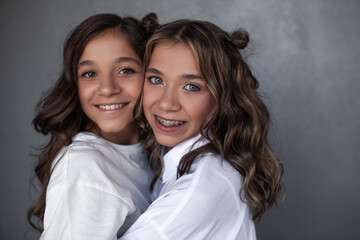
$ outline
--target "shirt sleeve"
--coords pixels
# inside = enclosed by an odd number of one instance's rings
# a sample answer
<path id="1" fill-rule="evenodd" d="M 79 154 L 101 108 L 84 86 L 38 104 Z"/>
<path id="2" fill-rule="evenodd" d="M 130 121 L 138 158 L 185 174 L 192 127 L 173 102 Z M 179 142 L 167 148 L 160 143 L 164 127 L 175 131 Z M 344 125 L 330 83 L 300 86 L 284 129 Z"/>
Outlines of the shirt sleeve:
<path id="1" fill-rule="evenodd" d="M 65 153 L 60 161 L 56 164 L 51 176 L 47 191 L 44 221 L 44 230 L 41 236 L 40 240 L 107 240 L 116 239 L 118 230 L 123 224 L 127 215 L 131 214 L 135 208 L 129 191 L 115 180 L 113 174 L 110 172 L 112 169 L 106 158 L 100 152 L 88 147 L 75 146 Z"/>
<path id="2" fill-rule="evenodd" d="M 231 190 L 222 176 L 215 176 L 198 169 L 196 173 L 180 177 L 174 184 L 168 192 L 160 196 L 120 239 L 122 240 L 145 239 L 212 239 L 231 239 L 233 232 L 238 230 L 243 224 L 243 214 L 239 214 L 236 198 L 238 198 L 237 193 Z M 234 231 L 234 224 L 238 225 Z"/>
<path id="3" fill-rule="evenodd" d="M 83 239 L 92 240 L 116 239 L 118 230 L 123 223 L 131 207 L 127 202 L 111 193 L 93 187 L 76 184 L 71 184 L 68 186 L 56 186 L 48 192 L 44 226 L 44 231 L 40 238 L 43 240 L 54 240 L 58 239 L 65 240 L 70 240 L 74 239 L 79 240 Z"/>

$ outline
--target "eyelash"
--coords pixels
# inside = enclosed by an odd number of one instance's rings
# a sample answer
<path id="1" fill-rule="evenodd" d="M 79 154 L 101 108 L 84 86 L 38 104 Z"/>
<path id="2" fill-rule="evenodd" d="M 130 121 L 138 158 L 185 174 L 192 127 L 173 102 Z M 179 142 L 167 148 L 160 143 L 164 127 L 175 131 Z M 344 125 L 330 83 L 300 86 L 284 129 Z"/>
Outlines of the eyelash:
<path id="1" fill-rule="evenodd" d="M 118 74 L 125 75 L 129 75 L 135 73 L 136 71 L 131 68 L 126 67 L 121 69 L 118 72 Z M 97 73 L 94 71 L 87 71 L 83 73 L 82 72 L 81 77 L 90 78 L 97 77 Z"/>
<path id="2" fill-rule="evenodd" d="M 163 84 L 163 83 L 162 79 L 156 76 L 150 76 L 149 75 L 148 80 L 151 84 L 156 85 Z M 157 83 L 153 81 L 153 79 L 157 79 L 161 80 L 161 83 Z"/>
<path id="3" fill-rule="evenodd" d="M 84 72 L 82 75 L 81 73 L 81 77 L 92 78 L 92 77 L 96 77 L 97 75 L 97 73 L 93 71 L 88 71 Z M 89 76 L 89 74 L 93 74 L 93 76 Z"/>
<path id="4" fill-rule="evenodd" d="M 185 85 L 184 89 L 191 92 L 196 92 L 201 90 L 201 88 L 197 85 L 192 83 L 189 83 L 185 84 Z M 154 85 L 159 85 L 159 84 L 163 85 L 163 82 L 161 78 L 156 76 L 150 76 L 147 78 L 150 83 Z M 157 80 L 158 80 L 162 81 L 157 83 L 155 81 Z M 194 88 L 196 88 L 191 90 L 190 87 Z"/>
<path id="5" fill-rule="evenodd" d="M 127 75 L 137 72 L 133 69 L 128 67 L 123 67 L 125 68 L 120 69 L 119 73 L 118 71 L 119 74 Z M 121 73 L 125 71 L 128 73 Z"/>
<path id="6" fill-rule="evenodd" d="M 201 88 L 195 84 L 189 83 L 185 85 L 185 89 L 188 91 L 192 92 L 196 92 L 201 90 Z M 188 89 L 188 87 L 195 87 L 195 91 L 194 89 L 192 90 Z"/>

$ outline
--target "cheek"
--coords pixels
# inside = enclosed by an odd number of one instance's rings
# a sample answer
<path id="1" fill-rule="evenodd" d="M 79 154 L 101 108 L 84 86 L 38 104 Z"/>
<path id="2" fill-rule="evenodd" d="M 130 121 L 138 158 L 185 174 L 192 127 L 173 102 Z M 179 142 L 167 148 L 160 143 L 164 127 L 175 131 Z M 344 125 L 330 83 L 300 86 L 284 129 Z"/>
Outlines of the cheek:
<path id="1" fill-rule="evenodd" d="M 150 114 L 150 110 L 152 105 L 151 96 L 144 91 L 143 96 L 143 103 L 142 101 L 143 111 L 144 113 L 146 118 L 148 119 Z"/>
<path id="2" fill-rule="evenodd" d="M 126 88 L 128 93 L 135 99 L 137 99 L 139 97 L 143 87 L 143 79 L 141 78 L 135 78 L 137 79 L 133 79 L 126 84 L 125 85 Z"/>
<path id="3" fill-rule="evenodd" d="M 214 102 L 213 102 L 211 97 L 206 97 L 202 99 L 197 101 L 193 101 L 192 105 L 190 102 L 188 106 L 190 106 L 192 107 L 188 109 L 189 116 L 191 114 L 193 121 L 197 128 L 201 125 L 210 113 L 212 109 L 214 106 Z M 193 104 L 195 102 L 198 104 Z"/>
<path id="4" fill-rule="evenodd" d="M 156 101 L 155 95 L 156 97 L 158 93 L 156 93 L 155 89 L 149 86 L 145 83 L 143 91 L 143 108 L 145 113 L 150 110 L 151 107 Z"/>
<path id="5" fill-rule="evenodd" d="M 87 85 L 89 84 L 79 83 L 78 86 L 78 94 L 79 100 L 82 105 L 91 97 L 91 86 Z"/>

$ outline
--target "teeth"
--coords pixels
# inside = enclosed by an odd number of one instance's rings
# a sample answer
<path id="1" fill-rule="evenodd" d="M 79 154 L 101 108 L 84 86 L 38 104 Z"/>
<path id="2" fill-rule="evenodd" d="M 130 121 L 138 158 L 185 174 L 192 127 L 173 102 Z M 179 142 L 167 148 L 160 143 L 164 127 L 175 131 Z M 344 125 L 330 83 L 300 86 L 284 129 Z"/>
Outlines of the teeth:
<path id="1" fill-rule="evenodd" d="M 124 107 L 126 105 L 124 104 L 113 104 L 109 105 L 98 105 L 99 108 L 105 110 L 113 110 Z"/>
<path id="2" fill-rule="evenodd" d="M 166 127 L 174 127 L 179 126 L 185 123 L 184 121 L 170 121 L 162 119 L 157 116 L 155 116 L 158 122 L 162 125 Z"/>

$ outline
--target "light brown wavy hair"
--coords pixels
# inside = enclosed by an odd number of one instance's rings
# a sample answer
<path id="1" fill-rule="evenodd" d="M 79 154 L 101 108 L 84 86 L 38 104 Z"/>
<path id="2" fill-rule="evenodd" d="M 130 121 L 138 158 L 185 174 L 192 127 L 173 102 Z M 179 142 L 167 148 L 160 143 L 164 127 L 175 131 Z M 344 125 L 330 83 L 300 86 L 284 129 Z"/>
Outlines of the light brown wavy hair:
<path id="1" fill-rule="evenodd" d="M 283 173 L 283 166 L 270 147 L 267 138 L 270 119 L 268 110 L 257 92 L 259 84 L 242 57 L 240 50 L 245 48 L 249 40 L 247 31 L 239 30 L 229 34 L 210 22 L 187 20 L 180 20 L 164 25 L 156 30 L 146 45 L 144 64 L 146 69 L 149 64 L 152 53 L 157 44 L 163 42 L 177 44 L 185 44 L 191 48 L 201 73 L 202 77 L 216 102 L 215 106 L 201 125 L 200 134 L 211 142 L 188 153 L 181 159 L 177 173 L 179 177 L 188 172 L 195 158 L 203 153 L 209 152 L 219 154 L 235 168 L 243 177 L 243 185 L 239 192 L 239 197 L 244 193 L 244 199 L 252 208 L 253 219 L 260 220 L 265 211 L 274 204 L 277 204 L 282 191 L 281 181 Z M 149 132 L 146 141 L 146 147 L 150 152 L 150 165 L 156 173 L 151 185 L 152 190 L 156 180 L 161 175 L 164 164 L 160 155 L 161 147 L 156 141 L 153 133 L 142 114 L 145 130 Z"/>
<path id="2" fill-rule="evenodd" d="M 79 60 L 87 43 L 97 36 L 105 31 L 110 30 L 116 31 L 126 38 L 140 58 L 143 59 L 145 46 L 147 40 L 158 25 L 157 21 L 157 17 L 154 13 L 150 13 L 140 21 L 131 17 L 122 18 L 114 14 L 101 14 L 93 15 L 76 26 L 68 36 L 63 49 L 63 68 L 62 73 L 53 87 L 39 102 L 37 106 L 37 114 L 32 122 L 36 131 L 45 135 L 50 134 L 50 140 L 42 149 L 38 157 L 38 161 L 35 167 L 35 174 L 41 185 L 41 191 L 40 195 L 30 208 L 27 215 L 30 225 L 40 232 L 43 231 L 42 226 L 46 203 L 46 193 L 52 170 L 51 168 L 54 160 L 62 147 L 67 146 L 72 143 L 72 138 L 78 133 L 84 131 L 93 123 L 85 114 L 80 105 L 78 97 L 77 76 L 77 69 Z M 134 111 L 139 111 L 136 106 Z"/>

